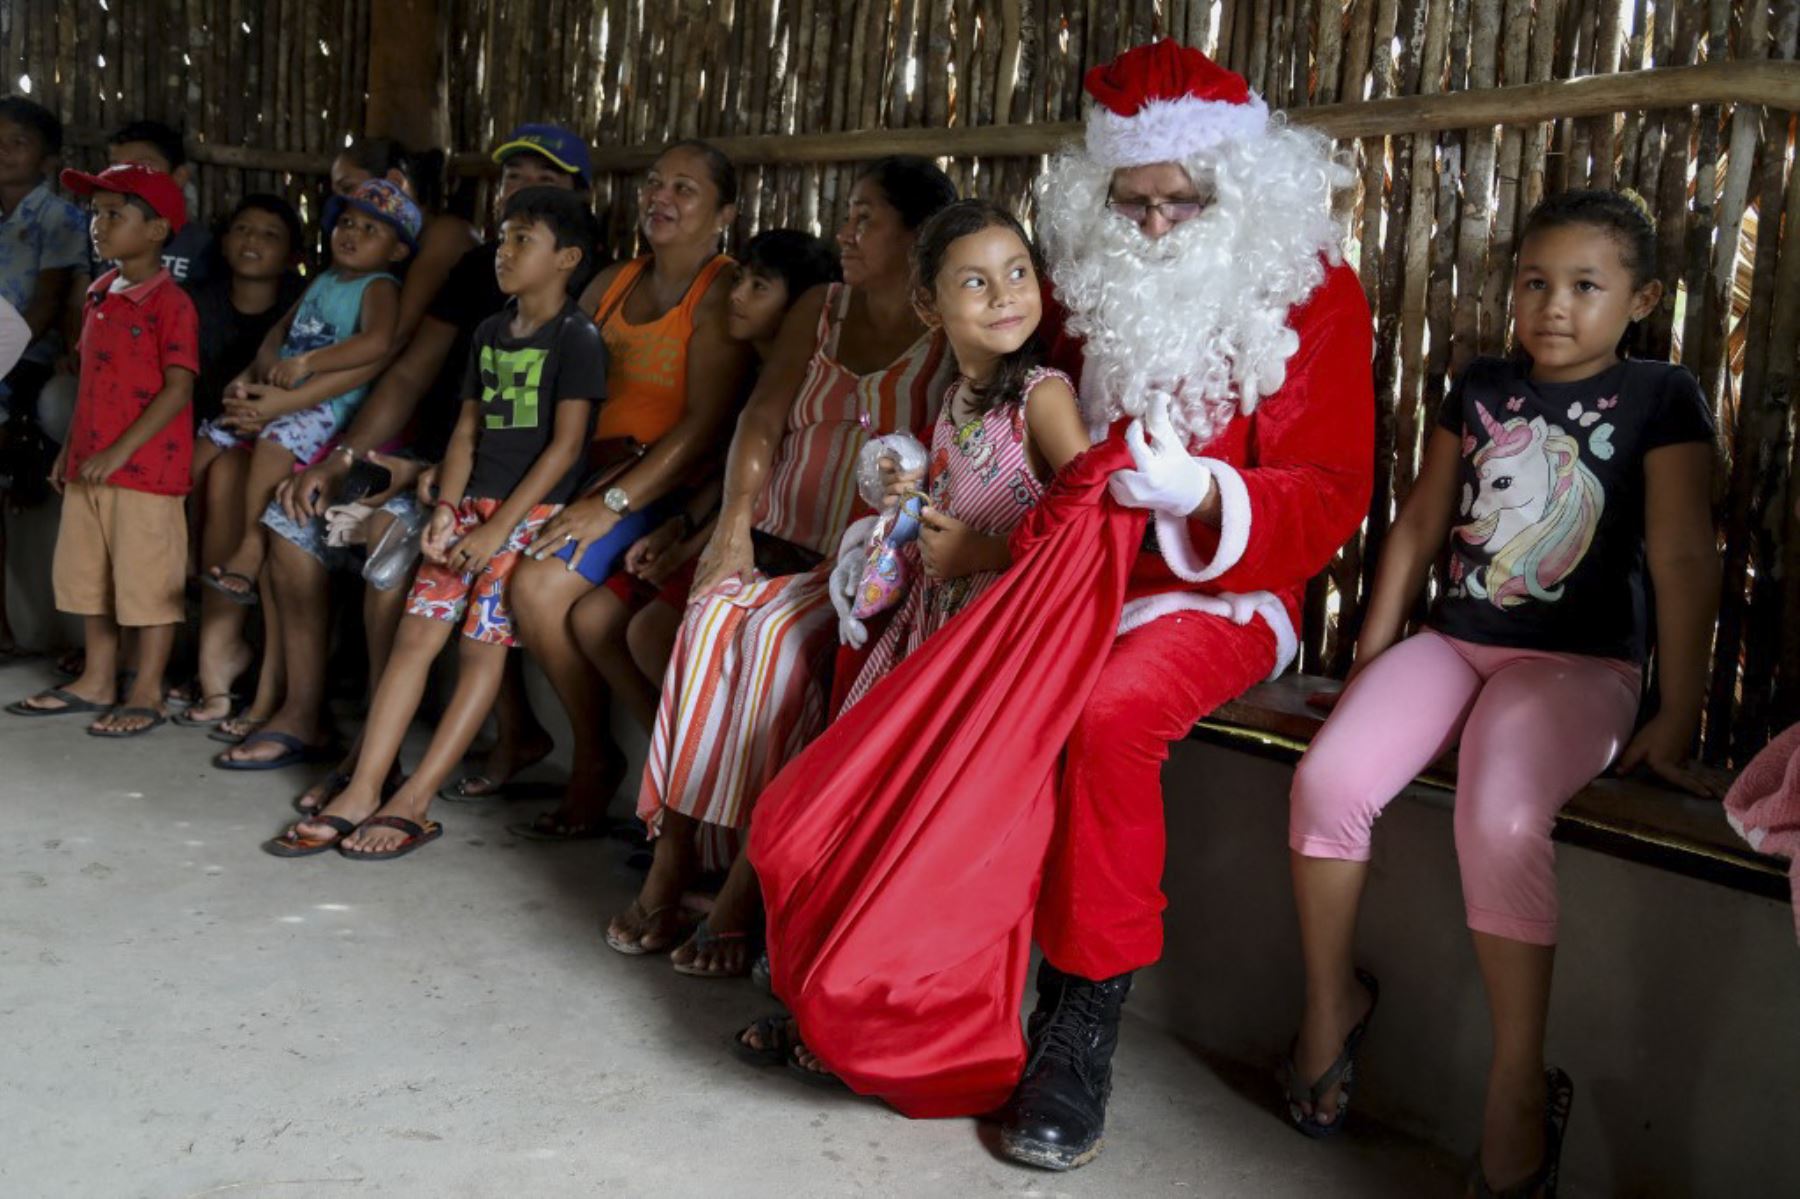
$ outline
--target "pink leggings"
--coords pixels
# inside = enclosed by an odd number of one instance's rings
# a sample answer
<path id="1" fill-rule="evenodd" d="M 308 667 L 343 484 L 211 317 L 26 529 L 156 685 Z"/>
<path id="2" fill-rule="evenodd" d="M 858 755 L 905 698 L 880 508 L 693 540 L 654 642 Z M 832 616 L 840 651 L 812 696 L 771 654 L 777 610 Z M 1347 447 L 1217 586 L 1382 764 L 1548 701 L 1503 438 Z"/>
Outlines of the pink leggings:
<path id="1" fill-rule="evenodd" d="M 1469 928 L 1539 946 L 1555 944 L 1558 910 L 1551 831 L 1555 815 L 1572 795 L 1611 764 L 1633 732 L 1642 673 L 1635 664 L 1615 659 L 1478 645 L 1426 631 L 1389 648 L 1357 676 L 1297 767 L 1291 794 L 1290 848 L 1305 857 L 1368 861 L 1373 819 L 1422 770 L 1460 739 L 1454 830 Z"/>

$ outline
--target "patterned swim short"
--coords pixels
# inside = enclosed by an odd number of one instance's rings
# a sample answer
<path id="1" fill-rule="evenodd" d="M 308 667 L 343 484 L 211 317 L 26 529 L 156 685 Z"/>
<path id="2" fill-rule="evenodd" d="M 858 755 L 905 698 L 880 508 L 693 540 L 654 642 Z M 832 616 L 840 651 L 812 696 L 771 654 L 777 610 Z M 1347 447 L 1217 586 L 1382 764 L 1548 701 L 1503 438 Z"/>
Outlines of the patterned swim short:
<path id="1" fill-rule="evenodd" d="M 253 445 L 255 440 L 267 440 L 281 446 L 302 466 L 316 462 L 335 441 L 344 422 L 327 402 L 279 417 L 268 423 L 256 437 L 248 437 L 213 421 L 204 422 L 197 432 L 222 449 Z"/>
<path id="2" fill-rule="evenodd" d="M 451 623 L 464 619 L 463 636 L 476 641 L 510 647 L 518 645 L 506 599 L 507 581 L 525 549 L 530 546 L 537 533 L 563 506 L 545 503 L 532 508 L 524 521 L 514 527 L 502 548 L 478 576 L 461 575 L 444 566 L 426 561 L 419 565 L 407 603 L 406 614 Z M 456 537 L 460 539 L 487 521 L 502 505 L 501 499 L 464 499 L 456 513 Z"/>

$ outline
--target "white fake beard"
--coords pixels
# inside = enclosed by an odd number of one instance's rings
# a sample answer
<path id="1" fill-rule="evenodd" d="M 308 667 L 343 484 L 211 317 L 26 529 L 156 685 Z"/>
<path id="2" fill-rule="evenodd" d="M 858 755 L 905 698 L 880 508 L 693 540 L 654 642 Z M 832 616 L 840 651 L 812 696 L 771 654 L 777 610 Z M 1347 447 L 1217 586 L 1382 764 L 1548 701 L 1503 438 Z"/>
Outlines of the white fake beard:
<path id="1" fill-rule="evenodd" d="M 1068 311 L 1068 329 L 1083 339 L 1086 368 L 1080 404 L 1090 426 L 1101 430 L 1122 416 L 1140 416 L 1158 391 L 1175 397 L 1169 409 L 1176 429 L 1193 448 L 1209 442 L 1240 411 L 1247 414 L 1285 382 L 1287 361 L 1300 345 L 1288 323 L 1289 311 L 1321 285 L 1327 263 L 1342 261 L 1338 230 L 1331 214 L 1331 193 L 1351 180 L 1349 171 L 1330 157 L 1328 141 L 1316 134 L 1277 125 L 1259 139 L 1221 144 L 1183 164 L 1195 180 L 1211 180 L 1216 198 L 1204 212 L 1154 240 L 1104 207 L 1113 174 L 1075 149 L 1058 156 L 1037 183 L 1038 227 L 1058 297 Z"/>

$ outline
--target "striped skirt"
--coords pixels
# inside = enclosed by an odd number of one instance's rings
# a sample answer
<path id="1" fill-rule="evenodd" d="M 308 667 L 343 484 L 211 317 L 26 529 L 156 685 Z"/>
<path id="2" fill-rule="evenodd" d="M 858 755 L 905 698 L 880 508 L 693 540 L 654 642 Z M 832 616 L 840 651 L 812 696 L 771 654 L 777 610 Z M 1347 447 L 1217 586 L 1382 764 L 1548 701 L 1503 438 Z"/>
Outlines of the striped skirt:
<path id="1" fill-rule="evenodd" d="M 837 645 L 837 621 L 827 591 L 831 560 L 806 573 L 757 580 L 746 588 L 716 592 L 688 605 L 664 681 L 637 810 L 652 836 L 658 835 L 665 808 L 702 822 L 700 845 L 707 868 L 721 868 L 734 857 L 758 793 L 825 727 L 830 669 Z"/>

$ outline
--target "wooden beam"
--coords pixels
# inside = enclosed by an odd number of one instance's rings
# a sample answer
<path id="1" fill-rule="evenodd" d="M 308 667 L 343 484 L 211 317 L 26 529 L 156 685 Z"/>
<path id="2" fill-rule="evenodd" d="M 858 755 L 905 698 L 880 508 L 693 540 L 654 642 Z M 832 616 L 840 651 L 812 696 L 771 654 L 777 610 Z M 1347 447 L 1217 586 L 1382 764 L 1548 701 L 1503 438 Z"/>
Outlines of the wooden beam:
<path id="1" fill-rule="evenodd" d="M 1287 120 L 1344 139 L 1479 127 L 1528 125 L 1552 119 L 1687 107 L 1698 104 L 1744 104 L 1782 108 L 1800 108 L 1800 62 L 1724 61 L 1693 66 L 1621 73 L 1507 87 L 1289 109 Z M 1039 156 L 1053 153 L 1083 134 L 1080 122 L 963 127 L 886 129 L 811 134 L 743 136 L 711 140 L 739 166 L 863 161 L 900 153 L 955 157 Z M 593 156 L 596 173 L 636 171 L 650 165 L 661 148 L 657 145 L 597 147 Z M 457 168 L 468 174 L 487 167 L 481 155 L 458 155 Z"/>
<path id="2" fill-rule="evenodd" d="M 448 146 L 449 133 L 442 28 L 439 0 L 381 0 L 370 7 L 367 41 L 369 51 L 365 132 L 392 138 L 413 149 Z"/>
<path id="3" fill-rule="evenodd" d="M 1487 126 L 1529 125 L 1555 118 L 1691 107 L 1696 104 L 1748 105 L 1800 109 L 1800 62 L 1739 60 L 1499 88 L 1289 109 L 1286 119 L 1342 139 Z M 717 138 L 711 140 L 739 166 L 865 161 L 895 153 L 958 157 L 1036 156 L 1051 153 L 1082 135 L 1080 122 L 937 128 L 920 128 Z M 189 157 L 202 164 L 320 175 L 329 171 L 330 156 L 196 142 L 188 140 Z M 659 145 L 600 147 L 593 152 L 596 173 L 634 171 L 649 165 L 661 149 Z M 456 154 L 452 166 L 461 175 L 480 175 L 494 170 L 486 153 Z M 73 145 L 104 144 L 102 131 L 70 128 L 64 139 Z M 371 130 L 376 95 L 371 88 Z M 437 0 L 403 0 L 409 5 Z"/>

